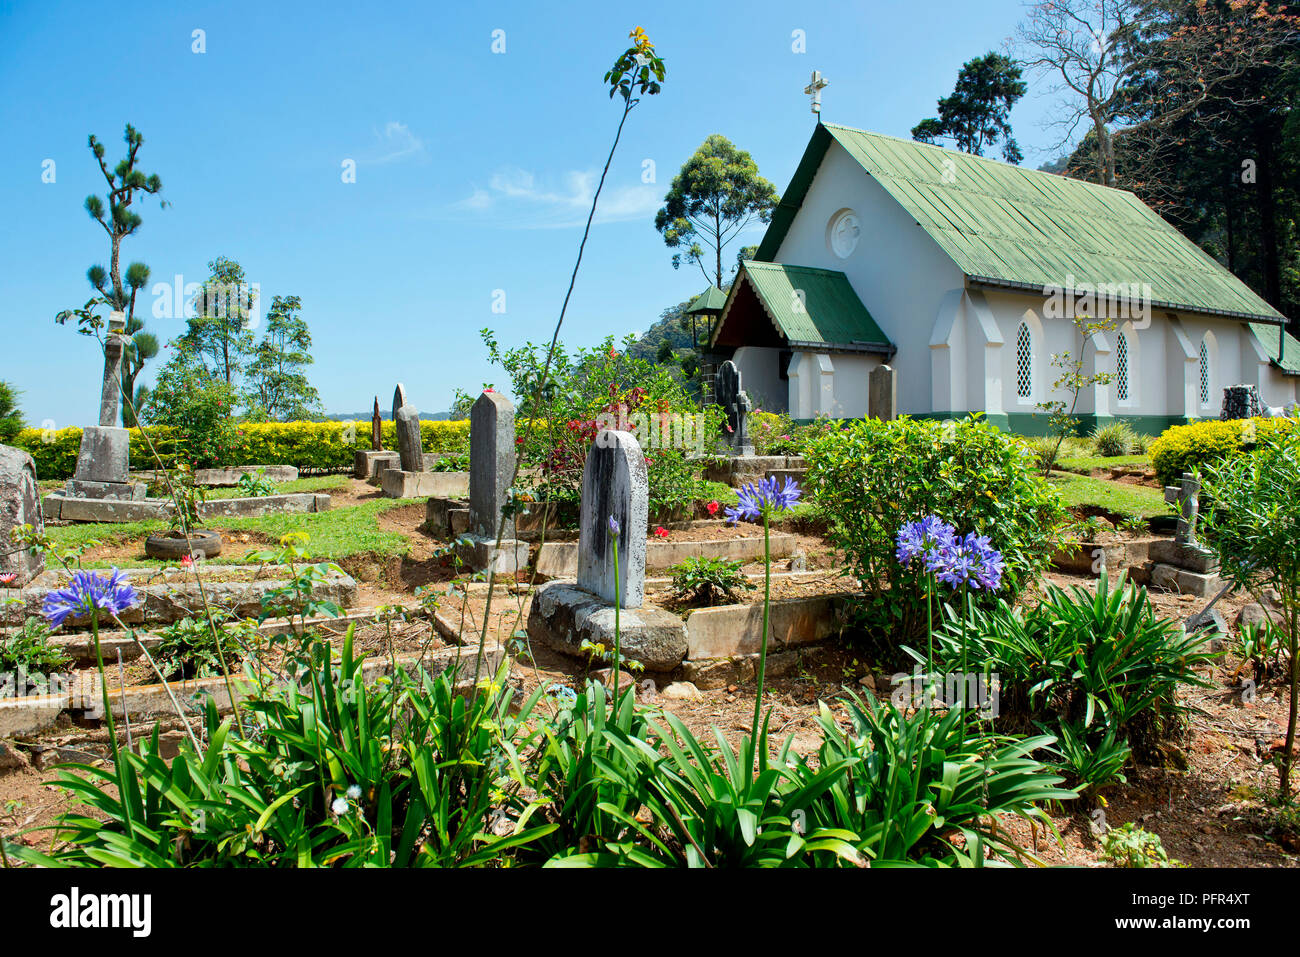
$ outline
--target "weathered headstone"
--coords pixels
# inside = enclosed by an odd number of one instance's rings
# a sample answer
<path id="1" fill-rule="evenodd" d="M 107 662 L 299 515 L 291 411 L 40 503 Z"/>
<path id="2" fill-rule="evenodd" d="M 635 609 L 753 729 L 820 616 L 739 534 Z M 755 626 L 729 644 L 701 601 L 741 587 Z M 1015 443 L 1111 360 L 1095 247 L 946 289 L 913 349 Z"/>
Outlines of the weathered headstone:
<path id="1" fill-rule="evenodd" d="M 425 472 L 425 465 L 421 442 L 420 422 L 418 411 L 412 405 L 404 405 L 396 410 L 395 418 L 400 467 L 401 471 L 412 472 Z"/>
<path id="2" fill-rule="evenodd" d="M 409 404 L 404 384 L 398 383 L 395 389 L 393 400 L 392 413 L 392 419 L 396 422 L 398 410 L 402 407 Z"/>
<path id="3" fill-rule="evenodd" d="M 382 423 L 379 405 L 377 395 L 374 399 L 374 404 L 371 425 L 371 433 L 372 451 L 383 451 L 382 432 Z"/>
<path id="4" fill-rule="evenodd" d="M 715 381 L 716 401 L 726 414 L 726 437 L 734 455 L 754 455 L 754 448 L 748 438 L 747 421 L 748 414 L 752 409 L 752 403 L 741 387 L 741 375 L 736 365 L 730 360 L 726 360 L 719 367 Z"/>
<path id="5" fill-rule="evenodd" d="M 21 587 L 43 571 L 44 563 L 42 554 L 32 555 L 29 550 L 16 545 L 10 537 L 13 529 L 30 523 L 38 534 L 43 532 L 43 519 L 34 462 L 29 454 L 22 450 L 0 445 L 0 575 L 17 575 L 7 587 Z"/>
<path id="6" fill-rule="evenodd" d="M 1229 386 L 1223 390 L 1224 395 L 1220 419 L 1226 421 L 1256 417 L 1262 415 L 1263 407 L 1257 385 L 1243 385 Z"/>
<path id="7" fill-rule="evenodd" d="M 893 421 L 897 416 L 897 374 L 891 366 L 883 364 L 878 366 L 869 373 L 869 404 L 868 409 L 870 417 L 885 421 Z"/>
<path id="8" fill-rule="evenodd" d="M 1149 545 L 1149 557 L 1154 564 L 1151 569 L 1151 584 L 1156 587 L 1207 597 L 1220 587 L 1219 572 L 1216 555 L 1197 541 L 1196 530 L 1199 514 L 1199 497 L 1200 483 L 1192 473 L 1184 473 L 1179 485 L 1165 487 L 1165 502 L 1177 505 L 1179 517 L 1174 540 L 1157 540 Z"/>
<path id="9" fill-rule="evenodd" d="M 128 500 L 144 498 L 145 485 L 129 482 L 129 431 L 117 425 L 120 412 L 120 370 L 124 339 L 125 315 L 120 312 L 112 312 L 109 319 L 109 328 L 105 343 L 105 358 L 98 425 L 83 429 L 75 475 L 68 483 L 65 494 L 80 498 Z"/>
<path id="10" fill-rule="evenodd" d="M 648 512 L 648 475 L 644 454 L 633 436 L 624 431 L 602 430 L 588 453 L 584 469 L 580 515 L 578 586 L 610 603 L 617 602 L 622 608 L 639 608 L 643 604 Z M 613 548 L 618 541 L 617 585 Z"/>
<path id="11" fill-rule="evenodd" d="M 507 502 L 515 467 L 515 420 L 513 404 L 504 396 L 495 392 L 484 392 L 472 405 L 470 415 L 470 526 L 474 535 L 486 540 L 495 540 L 498 536 L 498 525 Z M 507 518 L 502 535 L 503 539 L 513 539 L 515 535 L 514 518 Z"/>
<path id="12" fill-rule="evenodd" d="M 1200 481 L 1191 473 L 1184 473 L 1179 486 L 1168 486 L 1164 488 L 1165 501 L 1169 504 L 1176 504 L 1179 514 L 1175 537 L 1175 542 L 1180 545 L 1198 545 L 1196 538 L 1196 527 L 1199 515 L 1199 499 Z"/>

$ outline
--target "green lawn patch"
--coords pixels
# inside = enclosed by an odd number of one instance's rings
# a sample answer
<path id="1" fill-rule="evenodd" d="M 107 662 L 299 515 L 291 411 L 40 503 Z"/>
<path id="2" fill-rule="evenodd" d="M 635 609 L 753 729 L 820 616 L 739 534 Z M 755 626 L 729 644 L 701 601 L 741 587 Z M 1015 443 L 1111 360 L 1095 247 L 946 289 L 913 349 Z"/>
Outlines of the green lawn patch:
<path id="1" fill-rule="evenodd" d="M 1150 467 L 1149 457 L 1145 455 L 1131 455 L 1111 457 L 1087 456 L 1065 458 L 1059 459 L 1056 466 L 1059 470 L 1088 476 L 1093 469 L 1106 468 L 1117 466 Z"/>
<path id="2" fill-rule="evenodd" d="M 1165 504 L 1162 491 L 1144 486 L 1132 485 L 1092 478 L 1067 472 L 1053 472 L 1049 481 L 1061 491 L 1065 503 L 1069 506 L 1095 507 L 1126 517 L 1134 516 L 1148 518 L 1170 514 L 1169 507 Z"/>
<path id="3" fill-rule="evenodd" d="M 333 560 L 359 554 L 386 556 L 405 555 L 409 550 L 409 543 L 403 535 L 379 528 L 378 516 L 389 509 L 412 504 L 402 500 L 379 499 L 320 513 L 302 513 L 216 519 L 209 526 L 220 530 L 258 532 L 275 541 L 292 532 L 303 532 L 309 536 L 308 548 L 314 557 Z M 140 539 L 151 533 L 168 530 L 169 523 L 157 520 L 127 523 L 81 523 L 47 528 L 47 533 L 57 547 L 77 547 L 95 541 L 108 545 Z M 242 564 L 245 559 L 221 557 L 212 560 L 213 564 Z M 141 559 L 140 566 L 159 566 L 171 563 Z M 86 562 L 88 567 L 105 567 L 113 563 L 108 561 Z"/>

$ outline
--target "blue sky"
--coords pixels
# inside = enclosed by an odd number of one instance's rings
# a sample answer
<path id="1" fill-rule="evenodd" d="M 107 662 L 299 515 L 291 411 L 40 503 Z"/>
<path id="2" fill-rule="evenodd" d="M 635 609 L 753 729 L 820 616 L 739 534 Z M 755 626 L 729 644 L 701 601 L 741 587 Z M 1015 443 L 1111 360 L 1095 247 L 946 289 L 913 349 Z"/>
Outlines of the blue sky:
<path id="1" fill-rule="evenodd" d="M 314 338 L 312 379 L 330 412 L 360 412 L 403 380 L 413 403 L 430 414 L 448 408 L 454 390 L 503 380 L 488 363 L 477 330 L 491 325 L 504 345 L 548 339 L 562 300 L 592 189 L 619 117 L 600 80 L 636 23 L 644 26 L 668 66 L 665 90 L 633 111 L 609 177 L 562 337 L 574 346 L 646 328 L 663 309 L 698 292 L 706 283 L 697 269 L 674 270 L 652 218 L 677 168 L 710 133 L 721 133 L 752 153 L 764 175 L 783 191 L 815 123 L 802 90 L 813 68 L 825 74 L 824 119 L 903 137 L 951 89 L 962 61 L 1002 46 L 1024 11 L 1016 0 L 791 4 L 751 0 L 741 3 L 586 4 L 131 3 L 117 25 L 107 26 L 102 3 L 0 3 L 0 203 L 9 227 L 0 234 L 0 315 L 10 346 L 0 364 L 0 377 L 18 387 L 28 424 L 85 425 L 97 414 L 102 361 L 92 342 L 53 322 L 53 315 L 90 297 L 85 268 L 108 259 L 108 238 L 81 208 L 86 195 L 105 186 L 85 142 L 93 131 L 117 160 L 126 121 L 143 132 L 142 168 L 161 175 L 168 209 L 146 200 L 143 227 L 123 244 L 123 260 L 148 263 L 153 283 L 200 282 L 217 255 L 238 259 L 264 296 L 299 295 Z M 1041 124 L 1052 103 L 1033 86 L 1011 117 L 1030 166 L 1054 157 L 1054 134 Z M 146 299 L 149 328 L 165 340 L 183 331 L 182 318 L 152 316 L 171 292 Z M 356 161 L 356 183 L 342 182 L 343 161 Z M 504 30 L 505 53 L 492 53 L 493 30 Z M 645 160 L 653 160 L 657 182 L 642 183 Z M 505 292 L 505 314 L 491 311 L 497 289 Z M 54 183 L 41 181 L 45 160 L 54 160 Z M 195 29 L 204 31 L 205 53 L 193 52 Z M 793 52 L 795 30 L 804 32 L 806 53 Z"/>

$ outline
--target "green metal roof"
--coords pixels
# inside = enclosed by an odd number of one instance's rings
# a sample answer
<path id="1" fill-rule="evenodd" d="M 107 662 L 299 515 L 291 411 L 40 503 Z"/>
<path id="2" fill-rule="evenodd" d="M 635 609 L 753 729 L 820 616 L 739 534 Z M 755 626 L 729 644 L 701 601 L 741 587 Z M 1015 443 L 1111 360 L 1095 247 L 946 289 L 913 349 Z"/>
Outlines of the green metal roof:
<path id="1" fill-rule="evenodd" d="M 717 313 L 722 311 L 727 299 L 727 293 L 716 286 L 710 285 L 707 289 L 694 299 L 686 310 L 684 314 L 707 313 Z"/>
<path id="2" fill-rule="evenodd" d="M 1078 284 L 1150 284 L 1152 305 L 1277 322 L 1284 317 L 1132 193 L 925 144 L 828 124 L 818 126 L 755 258 L 773 260 L 831 142 L 838 142 L 917 222 L 972 282 L 1030 290 L 1067 286 L 1068 276 Z"/>
<path id="3" fill-rule="evenodd" d="M 861 301 L 843 272 L 808 267 L 752 261 L 743 261 L 731 295 L 745 282 L 754 290 L 768 316 L 792 346 L 836 347 L 865 351 L 892 353 L 894 348 Z M 714 335 L 715 340 L 722 326 L 720 321 Z"/>
<path id="4" fill-rule="evenodd" d="M 1300 376 L 1300 340 L 1282 331 L 1280 327 L 1263 323 L 1252 323 L 1251 327 L 1265 349 L 1273 358 L 1273 364 L 1287 374 Z M 1280 342 L 1282 350 L 1279 358 Z"/>

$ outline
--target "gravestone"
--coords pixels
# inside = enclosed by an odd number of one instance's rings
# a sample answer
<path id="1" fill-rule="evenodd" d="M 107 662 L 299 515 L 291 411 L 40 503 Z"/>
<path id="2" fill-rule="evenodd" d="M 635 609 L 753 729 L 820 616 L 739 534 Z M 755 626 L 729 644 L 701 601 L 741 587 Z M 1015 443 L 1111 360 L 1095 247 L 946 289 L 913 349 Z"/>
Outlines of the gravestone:
<path id="1" fill-rule="evenodd" d="M 602 430 L 587 455 L 583 476 L 579 534 L 578 587 L 622 608 L 640 608 L 643 603 L 646 553 L 646 532 L 648 517 L 648 475 L 644 454 L 633 436 L 624 431 Z M 617 583 L 614 558 L 615 542 L 618 548 Z"/>
<path id="2" fill-rule="evenodd" d="M 870 417 L 885 421 L 893 421 L 897 416 L 897 375 L 890 365 L 881 364 L 869 373 L 869 404 L 868 408 Z"/>
<path id="3" fill-rule="evenodd" d="M 43 533 L 43 519 L 34 463 L 30 455 L 19 449 L 0 445 L 0 575 L 17 575 L 6 587 L 13 588 L 22 587 L 44 570 L 43 554 L 32 555 L 30 550 L 18 547 L 10 537 L 12 530 L 23 525 L 31 525 L 37 534 Z"/>
<path id="4" fill-rule="evenodd" d="M 726 360 L 720 366 L 715 379 L 716 401 L 726 414 L 727 438 L 733 455 L 754 455 L 754 447 L 747 437 L 747 417 L 752 408 L 752 403 L 741 387 L 741 375 L 736 365 L 730 360 Z"/>
<path id="5" fill-rule="evenodd" d="M 403 405 L 396 410 L 395 417 L 400 470 L 406 472 L 425 472 L 425 466 L 421 443 L 420 421 L 418 411 L 412 405 Z"/>
<path id="6" fill-rule="evenodd" d="M 483 539 L 495 541 L 498 536 L 498 524 L 506 504 L 515 468 L 515 420 L 513 404 L 504 396 L 495 392 L 484 392 L 473 404 L 470 414 L 470 524 L 473 535 Z M 514 539 L 515 525 L 513 518 L 505 520 L 502 539 Z"/>
<path id="7" fill-rule="evenodd" d="M 1198 545 L 1196 538 L 1196 527 L 1199 515 L 1199 499 L 1200 481 L 1191 473 L 1184 473 L 1179 486 L 1166 486 L 1164 492 L 1166 504 L 1176 504 L 1179 514 L 1175 537 L 1175 542 L 1181 545 Z"/>
<path id="8" fill-rule="evenodd" d="M 395 389 L 393 400 L 392 413 L 392 418 L 395 423 L 397 417 L 397 413 L 400 408 L 409 404 L 404 384 L 398 383 Z"/>
<path id="9" fill-rule="evenodd" d="M 111 312 L 104 348 L 105 358 L 98 425 L 83 429 L 75 474 L 66 487 L 65 494 L 71 497 L 101 499 L 130 500 L 143 499 L 147 488 L 142 484 L 129 482 L 129 431 L 118 425 L 121 393 L 120 372 L 124 341 L 125 315 L 121 312 Z"/>
<path id="10" fill-rule="evenodd" d="M 1236 420 L 1256 417 L 1262 415 L 1263 407 L 1257 385 L 1235 385 L 1223 389 L 1224 395 L 1220 419 L 1224 421 Z"/>
<path id="11" fill-rule="evenodd" d="M 1192 473 L 1184 473 L 1179 485 L 1165 487 L 1165 501 L 1177 506 L 1179 516 L 1174 540 L 1157 540 L 1149 545 L 1149 556 L 1152 561 L 1151 582 L 1153 586 L 1166 588 L 1182 593 L 1207 597 L 1220 587 L 1217 560 L 1215 554 L 1197 541 L 1196 532 L 1199 515 L 1199 500 L 1200 482 Z"/>
<path id="12" fill-rule="evenodd" d="M 507 506 L 516 463 L 514 406 L 506 397 L 496 392 L 486 391 L 474 402 L 470 412 L 469 535 L 457 545 L 457 553 L 476 571 L 513 575 L 527 567 L 530 552 L 528 544 L 515 538 L 515 521 L 511 516 L 502 521 L 502 512 Z"/>
<path id="13" fill-rule="evenodd" d="M 371 425 L 371 433 L 372 451 L 383 451 L 382 432 L 382 423 L 379 405 L 377 395 L 374 399 L 374 404 Z"/>

